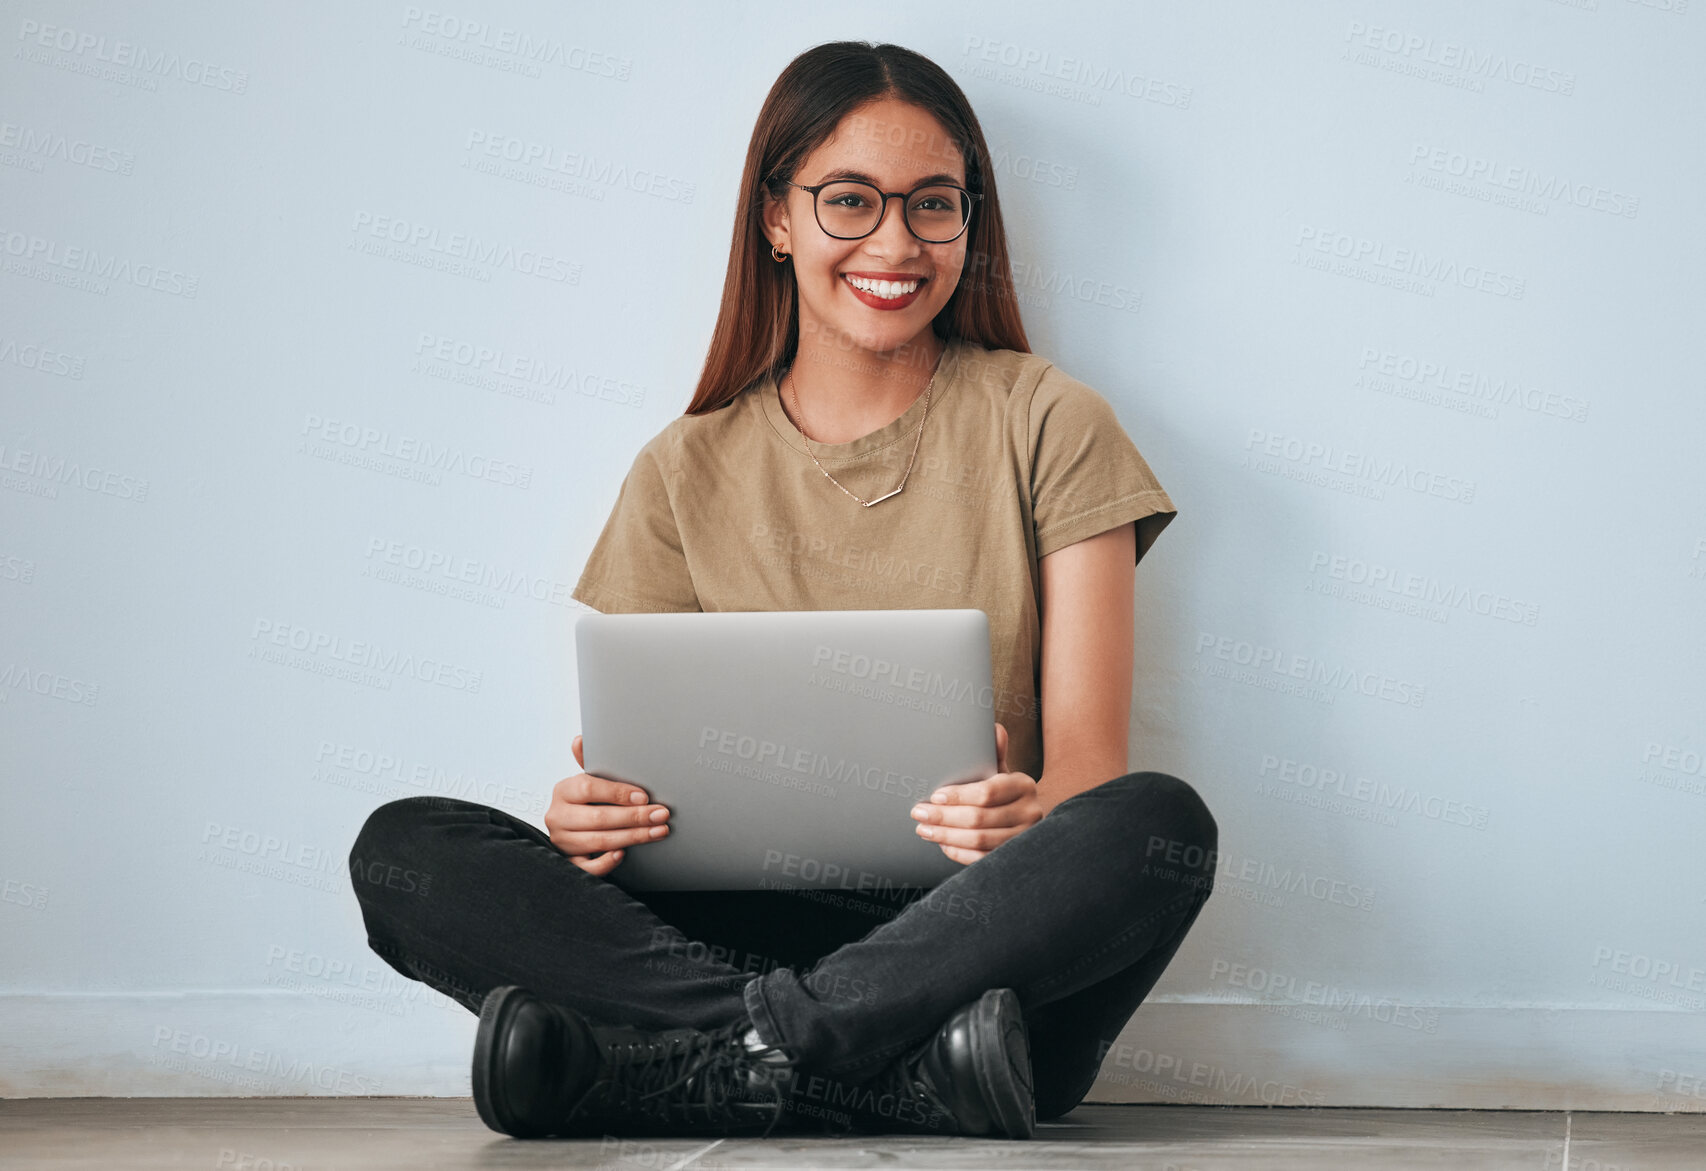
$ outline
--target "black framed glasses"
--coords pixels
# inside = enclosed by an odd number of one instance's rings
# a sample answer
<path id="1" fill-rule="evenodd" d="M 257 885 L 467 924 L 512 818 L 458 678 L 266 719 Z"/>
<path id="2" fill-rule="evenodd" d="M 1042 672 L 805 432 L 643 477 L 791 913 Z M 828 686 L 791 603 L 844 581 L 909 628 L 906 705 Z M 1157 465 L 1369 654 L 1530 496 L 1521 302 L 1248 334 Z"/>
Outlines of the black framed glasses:
<path id="1" fill-rule="evenodd" d="M 780 181 L 812 194 L 817 222 L 824 233 L 839 239 L 860 239 L 874 232 L 881 223 L 890 198 L 902 198 L 903 220 L 909 231 L 923 243 L 948 243 L 958 238 L 969 225 L 974 205 L 984 197 L 952 183 L 925 183 L 908 192 L 884 192 L 870 183 L 842 178 L 810 187 L 784 179 Z"/>

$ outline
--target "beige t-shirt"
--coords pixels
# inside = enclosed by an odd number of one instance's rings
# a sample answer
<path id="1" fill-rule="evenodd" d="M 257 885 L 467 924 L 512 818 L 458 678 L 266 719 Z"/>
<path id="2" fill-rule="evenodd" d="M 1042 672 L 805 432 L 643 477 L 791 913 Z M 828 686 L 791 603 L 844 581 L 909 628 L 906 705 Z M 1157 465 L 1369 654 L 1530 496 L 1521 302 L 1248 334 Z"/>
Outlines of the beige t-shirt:
<path id="1" fill-rule="evenodd" d="M 640 449 L 572 595 L 600 612 L 978 608 L 990 618 L 994 719 L 1009 730 L 1009 768 L 1041 780 L 1039 557 L 1135 519 L 1139 562 L 1176 510 L 1104 398 L 1042 357 L 952 339 L 941 357 L 920 449 L 903 493 L 865 509 L 818 471 L 768 375 L 710 414 L 678 417 Z M 866 500 L 892 490 L 906 466 L 925 404 L 922 394 L 898 419 L 854 441 L 810 446 L 835 479 Z"/>

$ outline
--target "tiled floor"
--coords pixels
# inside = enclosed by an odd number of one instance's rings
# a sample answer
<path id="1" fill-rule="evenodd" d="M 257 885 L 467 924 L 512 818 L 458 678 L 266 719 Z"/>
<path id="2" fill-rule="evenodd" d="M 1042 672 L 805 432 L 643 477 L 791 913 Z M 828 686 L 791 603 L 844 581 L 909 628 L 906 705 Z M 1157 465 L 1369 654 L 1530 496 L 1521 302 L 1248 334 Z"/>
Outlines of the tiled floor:
<path id="1" fill-rule="evenodd" d="M 728 1171 L 735 1168 L 941 1168 L 965 1171 L 1118 1168 L 1127 1171 L 1277 1171 L 1526 1168 L 1536 1171 L 1692 1171 L 1706 1167 L 1706 1115 L 1086 1105 L 1024 1142 L 912 1137 L 632 1140 L 512 1140 L 485 1129 L 468 1099 L 169 1099 L 33 1099 L 0 1101 L 0 1168 L 111 1169 L 195 1168 L 210 1171 L 375 1171 L 382 1168 L 597 1168 L 607 1171 Z"/>

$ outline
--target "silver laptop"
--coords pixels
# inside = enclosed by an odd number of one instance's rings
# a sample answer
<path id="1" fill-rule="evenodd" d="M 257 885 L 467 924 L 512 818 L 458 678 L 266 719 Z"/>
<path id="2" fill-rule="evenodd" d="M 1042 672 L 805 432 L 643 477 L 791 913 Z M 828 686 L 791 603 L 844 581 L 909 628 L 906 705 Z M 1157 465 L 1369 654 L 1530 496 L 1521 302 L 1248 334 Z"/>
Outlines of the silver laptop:
<path id="1" fill-rule="evenodd" d="M 988 615 L 973 609 L 584 614 L 575 624 L 585 771 L 640 786 L 672 812 L 666 838 L 629 847 L 609 880 L 629 890 L 774 889 L 883 893 L 901 887 L 932 887 L 964 867 L 918 834 L 909 810 L 941 786 L 990 777 L 996 769 Z"/>

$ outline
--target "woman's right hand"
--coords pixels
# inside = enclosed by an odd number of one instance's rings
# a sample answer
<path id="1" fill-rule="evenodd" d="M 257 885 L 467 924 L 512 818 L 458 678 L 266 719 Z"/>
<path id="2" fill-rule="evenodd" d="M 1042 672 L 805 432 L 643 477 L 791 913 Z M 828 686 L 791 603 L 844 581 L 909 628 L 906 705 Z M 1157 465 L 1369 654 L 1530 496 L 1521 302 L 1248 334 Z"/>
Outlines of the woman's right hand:
<path id="1" fill-rule="evenodd" d="M 645 804 L 647 793 L 636 785 L 596 777 L 584 771 L 556 782 L 544 821 L 551 842 L 582 869 L 596 876 L 608 875 L 622 860 L 625 846 L 657 840 L 667 835 L 669 810 L 663 805 Z M 581 735 L 575 735 L 571 747 L 578 764 L 584 769 Z"/>

